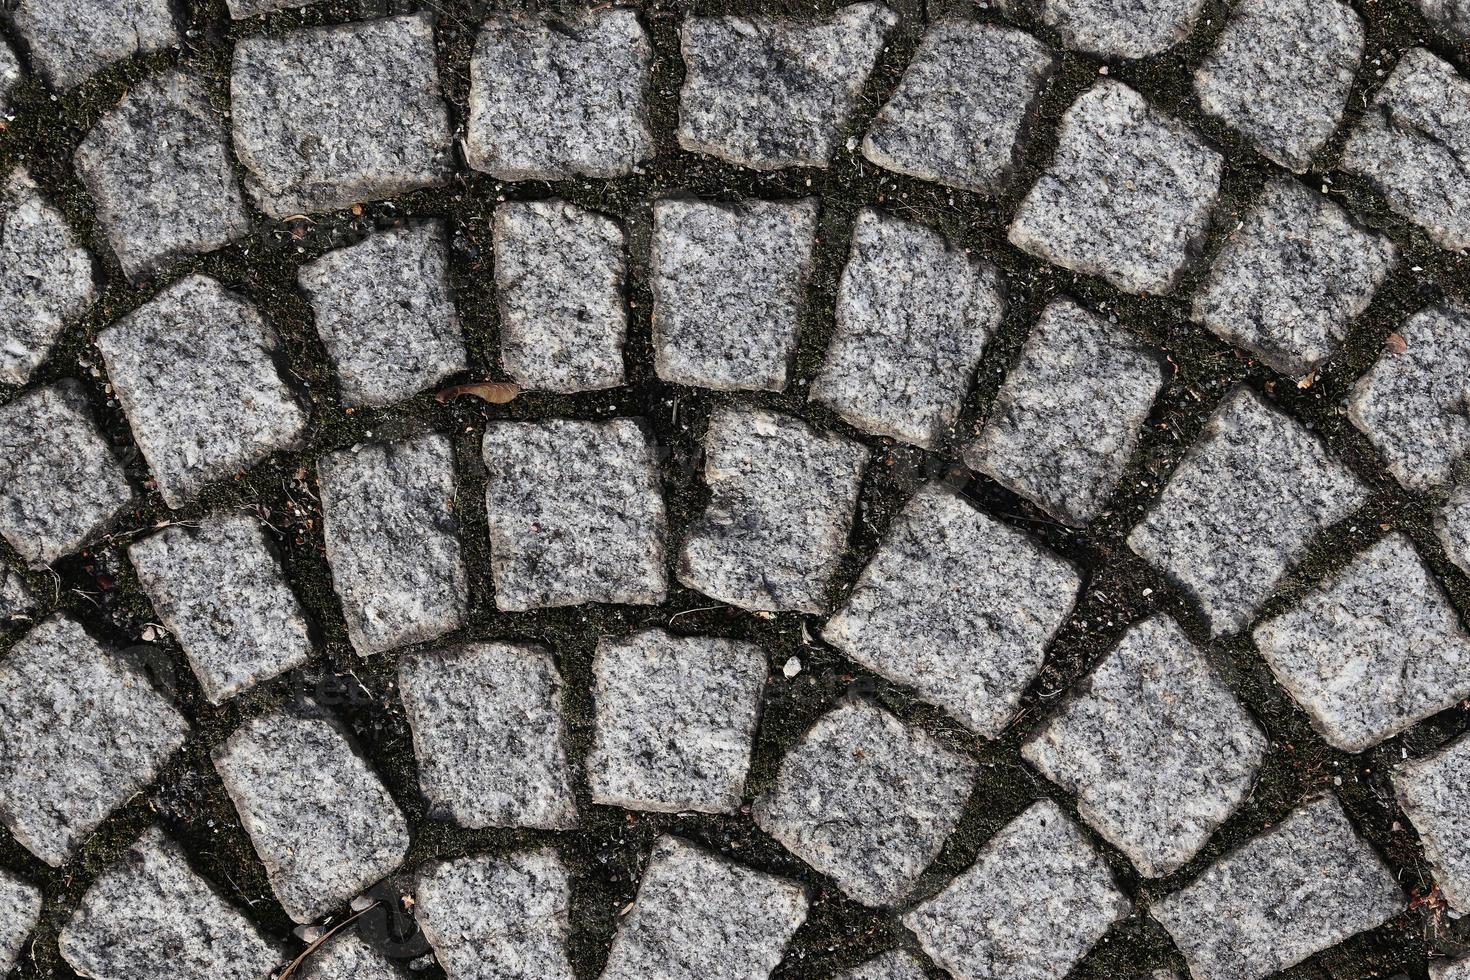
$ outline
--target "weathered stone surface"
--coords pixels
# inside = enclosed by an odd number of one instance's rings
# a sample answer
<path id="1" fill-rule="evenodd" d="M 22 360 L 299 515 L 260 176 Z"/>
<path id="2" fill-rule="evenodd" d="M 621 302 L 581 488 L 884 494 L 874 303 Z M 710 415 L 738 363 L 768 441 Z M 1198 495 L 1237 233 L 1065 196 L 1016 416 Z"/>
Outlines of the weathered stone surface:
<path id="1" fill-rule="evenodd" d="M 214 765 L 267 872 L 273 890 L 285 911 L 297 922 L 308 923 L 332 911 L 397 868 L 409 848 L 408 826 L 389 793 L 334 722 L 283 710 L 246 722 L 213 752 Z"/>
<path id="2" fill-rule="evenodd" d="M 7 872 L 0 871 L 0 908 L 7 910 L 7 918 L 0 926 L 0 975 L 6 975 L 15 967 L 40 918 L 42 906 L 42 896 L 40 890 Z"/>
<path id="3" fill-rule="evenodd" d="M 562 680 L 548 650 L 537 646 L 499 643 L 480 643 L 406 656 L 400 666 L 400 691 L 413 734 L 421 790 L 430 804 L 430 815 L 471 828 L 499 826 L 567 830 L 578 823 L 566 746 L 567 735 L 562 706 Z"/>
<path id="4" fill-rule="evenodd" d="M 1417 5 L 1426 18 L 1446 31 L 1461 38 L 1470 39 L 1470 0 L 1416 0 Z M 1470 959 L 1466 959 L 1465 969 L 1470 972 Z"/>
<path id="5" fill-rule="evenodd" d="M 776 202 L 751 199 L 734 204 L 675 198 L 655 202 L 652 254 L 654 368 L 662 380 L 720 390 L 785 390 L 796 351 L 800 318 L 812 269 L 818 214 L 817 198 Z"/>
<path id="6" fill-rule="evenodd" d="M 921 697 L 940 706 L 980 734 L 994 738 L 1007 726 L 1022 694 L 1041 668 L 1044 648 L 1070 612 L 1082 584 L 1076 570 L 1023 534 L 997 523 L 940 485 L 921 489 L 894 522 L 878 552 L 858 580 L 845 607 L 826 623 L 822 638 L 858 663 L 897 683 L 912 686 Z"/>
<path id="7" fill-rule="evenodd" d="M 5 626 L 5 621 L 28 618 L 35 608 L 35 599 L 26 585 L 21 575 L 10 569 L 0 566 L 0 627 Z"/>
<path id="8" fill-rule="evenodd" d="M 523 387 L 561 392 L 573 392 L 614 387 L 624 382 L 623 346 L 628 328 L 624 289 L 626 269 L 623 232 L 615 221 L 561 200 L 503 204 L 496 210 L 493 231 L 503 364 L 508 375 Z"/>
<path id="9" fill-rule="evenodd" d="M 430 865 L 418 874 L 415 915 L 450 980 L 575 980 L 565 949 L 570 933 L 569 909 L 571 902 L 569 874 L 553 850 L 517 852 L 504 858 L 474 857 Z"/>
<path id="10" fill-rule="evenodd" d="M 105 361 L 112 386 L 127 415 L 133 434 L 153 473 L 159 493 L 170 507 L 180 508 L 208 484 L 252 467 L 271 453 L 299 446 L 309 419 L 276 366 L 279 339 L 250 302 L 203 275 L 192 275 L 172 286 L 98 335 L 95 342 Z"/>
<path id="11" fill-rule="evenodd" d="M 1128 547 L 1178 583 L 1197 602 L 1213 634 L 1235 633 L 1246 627 L 1286 573 L 1304 556 L 1319 533 L 1365 503 L 1368 489 L 1325 449 L 1317 437 L 1243 386 L 1225 397 L 1146 515 L 1127 537 Z"/>
<path id="12" fill-rule="evenodd" d="M 229 157 L 224 122 L 198 78 L 171 70 L 138 83 L 119 104 L 100 119 L 75 150 L 74 165 L 95 202 L 109 242 L 126 276 L 136 280 L 191 255 L 212 251 L 249 232 L 251 225 Z"/>
<path id="13" fill-rule="evenodd" d="M 1436 531 L 1449 559 L 1470 575 L 1470 483 L 1461 483 L 1435 515 Z"/>
<path id="14" fill-rule="evenodd" d="M 132 491 L 121 466 L 93 420 L 81 385 L 66 379 L 54 385 L 29 392 L 0 407 L 0 534 L 23 558 L 34 564 L 49 563 L 81 546 L 132 498 Z"/>
<path id="15" fill-rule="evenodd" d="M 1358 123 L 1343 151 L 1340 167 L 1366 178 L 1381 192 L 1392 209 L 1421 227 L 1432 241 L 1448 250 L 1470 248 L 1470 163 L 1465 159 L 1470 149 L 1470 82 L 1457 74 L 1451 65 L 1419 47 L 1407 51 Z"/>
<path id="16" fill-rule="evenodd" d="M 1339 351 L 1354 320 L 1364 312 L 1398 260 L 1397 249 L 1389 238 L 1359 226 L 1344 208 L 1295 181 L 1283 180 L 1269 184 L 1240 226 L 1231 233 L 1203 285 L 1193 298 L 1193 318 L 1227 341 L 1246 348 L 1275 370 L 1291 376 L 1306 375 Z"/>
<path id="17" fill-rule="evenodd" d="M 1154 904 L 1150 912 L 1173 937 L 1196 980 L 1255 980 L 1281 971 L 1357 933 L 1374 928 L 1401 911 L 1405 902 L 1393 875 L 1369 845 L 1359 838 L 1336 801 L 1329 797 L 1303 807 L 1269 831 L 1222 859 L 1187 887 Z"/>
<path id="18" fill-rule="evenodd" d="M 932 229 L 867 210 L 858 215 L 850 256 L 838 289 L 835 333 L 811 390 L 812 399 L 834 410 L 857 428 L 933 449 L 951 431 L 972 381 L 985 343 L 1000 323 L 1003 307 L 1000 277 L 994 267 L 971 257 Z"/>
<path id="19" fill-rule="evenodd" d="M 653 155 L 656 149 L 648 119 L 647 96 L 651 81 L 653 46 L 634 9 L 598 7 L 588 11 L 543 15 L 495 14 L 482 27 L 471 62 L 466 157 L 470 166 L 502 180 L 557 180 L 575 177 L 613 178 L 631 173 L 638 162 Z"/>
<path id="20" fill-rule="evenodd" d="M 64 327 L 89 309 L 96 295 L 90 254 L 81 247 L 62 214 L 45 200 L 24 168 L 13 171 L 0 199 L 0 383 L 22 385 L 46 357 Z"/>
<path id="21" fill-rule="evenodd" d="M 62 616 L 48 619 L 20 640 L 0 663 L 0 819 L 22 845 L 51 866 L 61 866 L 109 815 L 154 780 L 163 764 L 182 744 L 189 729 L 187 721 L 149 685 L 143 674 L 92 639 L 73 618 Z"/>
<path id="22" fill-rule="evenodd" d="M 926 980 L 928 975 L 914 957 L 902 951 L 895 951 L 878 956 L 857 968 L 841 975 L 840 980 Z"/>
<path id="23" fill-rule="evenodd" d="M 54 89 L 70 89 L 116 61 L 173 47 L 181 42 L 169 0 L 18 0 L 6 9 L 10 21 L 29 49 L 33 65 Z"/>
<path id="24" fill-rule="evenodd" d="M 1021 143 L 1034 122 L 1036 104 L 1052 72 L 1054 58 L 1047 47 L 1023 31 L 963 19 L 937 22 L 926 34 L 896 90 L 878 114 L 862 145 L 865 158 L 888 169 L 961 189 L 984 193 L 997 191 L 1020 159 Z"/>
<path id="25" fill-rule="evenodd" d="M 1423 758 L 1403 763 L 1394 770 L 1393 781 L 1398 799 L 1421 839 L 1425 854 L 1444 899 L 1458 910 L 1470 910 L 1470 742 L 1463 738 Z"/>
<path id="26" fill-rule="evenodd" d="M 822 612 L 827 606 L 827 592 L 849 535 L 868 450 L 841 435 L 819 433 L 795 418 L 760 410 L 721 408 L 711 416 L 707 430 L 705 478 L 712 494 L 709 505 L 688 531 L 676 570 L 679 581 L 717 600 L 752 610 Z"/>
<path id="27" fill-rule="evenodd" d="M 1117 888 L 1105 863 L 1055 803 L 1045 800 L 1032 805 L 986 844 L 973 866 L 944 890 L 902 917 L 931 958 L 958 980 L 982 980 L 999 975 L 1027 980 L 1061 980 L 1117 921 L 1131 913 L 1131 903 Z"/>
<path id="28" fill-rule="evenodd" d="M 710 154 L 753 169 L 768 170 L 794 166 L 827 167 L 887 37 L 898 22 L 898 16 L 883 4 L 866 2 L 840 8 L 829 18 L 813 21 L 794 21 L 770 17 L 688 17 L 682 25 L 681 47 L 686 73 L 680 99 L 678 141 L 688 151 Z"/>
<path id="29" fill-rule="evenodd" d="M 1022 756 L 1044 775 L 1076 796 L 1081 817 L 1122 852 L 1149 878 L 1170 874 L 1189 861 L 1249 795 L 1268 746 L 1266 736 L 1173 621 L 1161 616 L 1132 627 L 1120 643 L 1078 687 L 1067 702 L 1023 745 Z"/>
<path id="30" fill-rule="evenodd" d="M 175 525 L 129 546 L 128 555 L 163 624 L 176 636 L 208 700 L 216 704 L 306 662 L 312 656 L 312 645 L 302 607 L 286 583 L 282 569 L 259 520 L 239 514 L 203 518 L 197 527 Z"/>
<path id="31" fill-rule="evenodd" d="M 784 758 L 773 787 L 756 800 L 751 811 L 757 825 L 820 872 L 832 877 L 846 894 L 869 906 L 891 905 L 903 899 L 936 856 L 954 829 L 973 788 L 977 765 L 967 756 L 869 703 L 856 702 L 840 706 L 819 720 Z"/>
<path id="32" fill-rule="evenodd" d="M 312 306 L 316 328 L 335 367 L 345 404 L 379 406 L 406 399 L 469 366 L 449 280 L 449 255 L 442 222 L 435 221 L 377 233 L 358 244 L 331 252 L 300 268 L 298 280 Z"/>
<path id="33" fill-rule="evenodd" d="M 1068 47 L 1089 53 L 1126 58 L 1141 58 L 1161 52 L 1185 39 L 1192 30 L 1204 4 L 1204 0 L 1016 0 L 1020 7 L 1036 10 L 1043 22 L 1055 29 Z"/>
<path id="34" fill-rule="evenodd" d="M 1363 50 L 1364 25 L 1350 6 L 1340 0 L 1245 0 L 1237 5 L 1211 53 L 1195 73 L 1194 84 L 1202 109 L 1244 134 L 1264 156 L 1297 173 L 1305 172 L 1340 123 Z"/>
<path id="35" fill-rule="evenodd" d="M 359 655 L 366 656 L 409 644 L 426 642 L 463 625 L 468 615 L 468 576 L 458 535 L 453 446 L 446 436 L 430 434 L 395 443 L 364 445 L 322 457 L 318 463 L 326 553 L 337 595 L 341 599 L 349 637 Z"/>
<path id="36" fill-rule="evenodd" d="M 1429 980 L 1467 980 L 1470 976 L 1470 955 L 1455 960 L 1440 958 L 1430 960 L 1428 966 Z"/>
<path id="37" fill-rule="evenodd" d="M 740 866 L 666 835 L 655 842 L 632 910 L 625 916 L 614 942 L 601 980 L 679 980 L 696 977 L 765 980 L 780 963 L 787 942 L 805 920 L 808 902 L 801 885 Z"/>
<path id="38" fill-rule="evenodd" d="M 401 975 L 386 957 L 371 946 L 355 931 L 340 934 L 310 956 L 294 976 L 299 980 L 401 980 Z"/>
<path id="39" fill-rule="evenodd" d="M 324 0 L 226 0 L 226 5 L 233 19 L 242 19 L 253 16 L 293 8 L 304 8 Z"/>
<path id="40" fill-rule="evenodd" d="M 8 117 L 13 106 L 13 94 L 23 78 L 23 72 L 18 58 L 13 48 L 4 38 L 0 36 L 0 118 Z"/>
<path id="41" fill-rule="evenodd" d="M 247 187 L 262 211 L 277 219 L 298 212 L 342 208 L 357 201 L 382 199 L 447 181 L 451 168 L 452 131 L 439 84 L 431 16 L 417 14 L 275 35 L 255 35 L 236 43 L 231 83 L 233 136 L 237 157 L 248 172 Z"/>
<path id="42" fill-rule="evenodd" d="M 79 908 L 60 934 L 60 953 L 67 963 L 82 976 L 120 980 L 156 980 L 165 976 L 179 980 L 267 980 L 285 959 L 274 945 L 260 935 L 244 914 L 191 869 L 182 851 L 161 829 L 153 828 L 145 832 L 111 868 L 104 872 L 83 896 Z"/>
<path id="43" fill-rule="evenodd" d="M 755 644 L 707 637 L 681 637 L 653 628 L 621 640 L 599 641 L 593 664 L 596 730 L 586 766 L 593 802 L 650 811 L 732 813 L 740 809 L 768 670 L 766 657 Z"/>
<path id="44" fill-rule="evenodd" d="M 1027 195 L 1009 230 L 1010 241 L 1021 249 L 1071 271 L 1101 276 L 1121 291 L 1133 293 L 1169 293 L 1179 273 L 1199 252 L 1219 190 L 1224 159 L 1187 128 L 1149 106 L 1141 95 L 1119 82 L 1099 82 L 1076 100 L 1063 116 L 1057 150 L 1050 166 Z"/>
<path id="45" fill-rule="evenodd" d="M 964 451 L 967 464 L 1041 507 L 1055 518 L 1076 525 L 1087 525 L 1104 509 L 1138 445 L 1140 432 L 1166 377 L 1160 354 L 1066 298 L 1048 304 L 996 397 L 981 436 Z"/>

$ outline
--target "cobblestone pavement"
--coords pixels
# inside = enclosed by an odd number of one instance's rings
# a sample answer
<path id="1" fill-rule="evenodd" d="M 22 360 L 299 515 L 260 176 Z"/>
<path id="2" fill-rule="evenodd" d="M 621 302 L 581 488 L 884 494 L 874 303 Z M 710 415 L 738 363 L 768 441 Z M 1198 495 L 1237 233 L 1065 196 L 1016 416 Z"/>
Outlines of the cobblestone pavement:
<path id="1" fill-rule="evenodd" d="M 458 0 L 4 0 L 0 12 L 0 897 L 0 975 L 111 980 L 763 980 L 1182 980 L 1470 978 L 1470 370 L 1470 8 L 1464 0 L 820 0 L 705 0 L 547 10 Z"/>

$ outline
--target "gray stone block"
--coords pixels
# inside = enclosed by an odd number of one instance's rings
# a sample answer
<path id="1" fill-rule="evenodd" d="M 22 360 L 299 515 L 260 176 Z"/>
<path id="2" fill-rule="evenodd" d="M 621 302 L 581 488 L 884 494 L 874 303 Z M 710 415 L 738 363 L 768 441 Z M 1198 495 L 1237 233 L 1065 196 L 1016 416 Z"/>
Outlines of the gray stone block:
<path id="1" fill-rule="evenodd" d="M 1142 58 L 1162 52 L 1183 40 L 1190 34 L 1205 4 L 1205 0 L 1015 0 L 1018 7 L 1035 11 L 1044 23 L 1056 30 L 1068 48 L 1099 55 L 1124 58 Z"/>
<path id="2" fill-rule="evenodd" d="M 1467 980 L 1470 976 L 1470 955 L 1453 960 L 1441 958 L 1429 960 L 1428 973 L 1431 980 Z"/>
<path id="3" fill-rule="evenodd" d="M 480 643 L 406 656 L 400 664 L 401 697 L 412 729 L 421 791 L 429 803 L 431 817 L 452 820 L 467 828 L 504 827 L 571 829 L 579 824 L 567 751 L 567 728 L 562 706 L 563 682 L 548 650 L 538 646 L 497 643 Z"/>
<path id="4" fill-rule="evenodd" d="M 8 975 L 16 966 L 40 919 L 42 908 L 42 895 L 40 890 L 10 873 L 0 871 L 0 908 L 7 910 L 7 919 L 0 926 L 0 975 Z"/>
<path id="5" fill-rule="evenodd" d="M 255 35 L 236 43 L 231 80 L 234 148 L 247 173 L 247 186 L 260 209 L 276 219 L 300 212 L 337 209 L 359 201 L 381 200 L 419 188 L 440 185 L 450 177 L 453 134 L 438 78 L 432 16 L 417 14 L 275 35 Z"/>
<path id="6" fill-rule="evenodd" d="M 324 945 L 309 957 L 294 976 L 299 980 L 401 980 L 401 975 L 386 957 L 371 946 L 355 930 L 341 934 Z"/>
<path id="7" fill-rule="evenodd" d="M 297 278 L 312 307 L 316 329 L 335 367 L 344 403 L 351 405 L 384 406 L 410 397 L 469 366 L 449 279 L 449 254 L 442 223 L 436 220 L 404 228 L 380 232 L 353 246 L 335 250 L 300 268 Z"/>
<path id="8" fill-rule="evenodd" d="M 0 118 L 8 117 L 13 107 L 13 93 L 23 79 L 23 72 L 18 57 L 13 48 L 4 38 L 0 36 Z"/>
<path id="9" fill-rule="evenodd" d="M 589 10 L 541 15 L 493 14 L 482 26 L 470 67 L 469 118 L 464 149 L 469 166 L 505 181 L 570 179 L 574 177 L 615 178 L 632 173 L 637 164 L 657 152 L 648 118 L 647 98 L 652 79 L 653 45 L 633 9 L 598 7 Z"/>
<path id="10" fill-rule="evenodd" d="M 276 11 L 311 6 L 324 0 L 226 0 L 226 5 L 232 18 L 236 20 Z"/>
<path id="11" fill-rule="evenodd" d="M 1009 229 L 1009 240 L 1022 250 L 1074 272 L 1099 275 L 1124 293 L 1171 293 L 1180 271 L 1199 254 L 1219 191 L 1224 159 L 1187 128 L 1149 106 L 1140 94 L 1120 83 L 1105 79 L 1079 97 L 1063 115 L 1057 151 L 1049 167 L 1027 195 Z"/>
<path id="12" fill-rule="evenodd" d="M 13 570 L 0 566 L 0 626 L 4 625 L 3 621 L 22 619 L 29 619 L 36 607 L 35 599 L 26 585 L 21 575 Z"/>
<path id="13" fill-rule="evenodd" d="M 1152 904 L 1151 913 L 1172 936 L 1196 980 L 1258 980 L 1299 963 L 1318 952 L 1385 922 L 1404 908 L 1404 897 L 1393 875 L 1374 850 L 1358 836 L 1335 799 L 1328 797 L 1302 807 L 1275 827 L 1220 860 L 1186 888 Z"/>
<path id="14" fill-rule="evenodd" d="M 180 508 L 208 484 L 250 468 L 272 453 L 300 447 L 309 418 L 278 368 L 279 339 L 250 302 L 207 276 L 192 275 L 163 291 L 141 307 L 97 335 L 96 344 L 139 447 L 152 470 L 159 493 L 171 508 Z"/>
<path id="15" fill-rule="evenodd" d="M 653 300 L 652 334 L 655 371 L 665 381 L 720 390 L 785 390 L 796 353 L 800 322 L 812 269 L 818 217 L 817 198 L 792 201 L 745 200 L 734 204 L 690 199 L 665 199 L 655 202 L 651 265 Z"/>
<path id="16" fill-rule="evenodd" d="M 707 428 L 705 478 L 712 496 L 708 506 L 687 532 L 676 570 L 679 581 L 719 601 L 754 611 L 825 611 L 830 583 L 846 545 L 869 452 L 860 444 L 837 434 L 819 433 L 798 419 L 757 409 L 720 408 L 711 417 Z"/>
<path id="17" fill-rule="evenodd" d="M 842 7 L 826 19 L 798 21 L 764 16 L 687 17 L 682 26 L 681 47 L 686 73 L 680 99 L 678 140 L 682 149 L 711 155 L 761 171 L 797 166 L 827 167 L 890 33 L 898 22 L 898 15 L 880 3 L 865 2 Z"/>
<path id="18" fill-rule="evenodd" d="M 1039 673 L 1047 644 L 1071 611 L 1082 585 L 1076 569 L 1026 536 L 989 518 L 947 489 L 932 484 L 920 490 L 893 523 L 879 549 L 858 580 L 845 606 L 823 627 L 822 638 L 855 661 L 894 682 L 914 687 L 918 696 L 940 706 L 976 732 L 992 738 L 1001 734 L 1019 705 L 1021 695 Z"/>
<path id="19" fill-rule="evenodd" d="M 1026 980 L 1061 980 L 1098 943 L 1113 924 L 1131 913 L 1131 902 L 1116 886 L 1105 862 L 1054 802 L 1044 800 L 1034 804 L 994 836 L 980 852 L 973 866 L 938 894 L 903 916 L 902 922 L 916 934 L 926 953 L 958 980 L 984 980 L 999 975 Z"/>
<path id="20" fill-rule="evenodd" d="M 169 0 L 18 0 L 6 10 L 11 23 L 29 49 L 33 65 L 54 89 L 70 89 L 115 62 L 173 47 L 181 43 Z"/>
<path id="21" fill-rule="evenodd" d="M 1394 769 L 1393 782 L 1399 802 L 1420 837 L 1425 854 L 1444 899 L 1458 911 L 1470 910 L 1470 742 L 1463 737 L 1427 756 L 1403 763 Z"/>
<path id="22" fill-rule="evenodd" d="M 1226 395 L 1145 516 L 1127 537 L 1128 547 L 1174 581 L 1198 603 L 1213 635 L 1238 632 L 1247 626 L 1287 572 L 1302 559 L 1321 530 L 1349 515 L 1367 501 L 1367 487 L 1328 452 L 1317 437 L 1243 386 Z"/>
<path id="23" fill-rule="evenodd" d="M 925 226 L 895 219 L 871 209 L 858 215 L 850 255 L 838 288 L 835 332 L 810 392 L 812 399 L 832 409 L 857 428 L 932 449 L 949 435 L 971 385 L 986 341 L 1000 323 L 1003 305 L 999 272 Z"/>
<path id="24" fill-rule="evenodd" d="M 1470 575 L 1470 484 L 1460 483 L 1435 515 L 1434 522 L 1437 535 L 1449 559 Z"/>
<path id="25" fill-rule="evenodd" d="M 856 968 L 841 975 L 840 980 L 927 980 L 928 975 L 920 964 L 913 956 L 901 951 L 894 951 L 879 956 Z"/>
<path id="26" fill-rule="evenodd" d="M 91 638 L 76 621 L 62 615 L 44 621 L 18 642 L 0 664 L 0 819 L 22 845 L 53 868 L 65 863 L 107 817 L 154 781 L 162 767 L 184 741 L 190 727 L 182 715 L 150 686 L 143 674 Z"/>
<path id="27" fill-rule="evenodd" d="M 1470 0 L 1416 0 L 1417 6 L 1426 18 L 1434 24 L 1459 39 L 1470 39 Z M 1466 960 L 1466 970 L 1470 972 L 1470 959 Z"/>
<path id="28" fill-rule="evenodd" d="M 410 644 L 427 642 L 464 625 L 469 615 L 468 577 L 458 533 L 453 446 L 445 435 L 429 434 L 394 443 L 366 445 L 325 455 L 318 462 L 326 554 L 351 643 L 362 657 Z"/>

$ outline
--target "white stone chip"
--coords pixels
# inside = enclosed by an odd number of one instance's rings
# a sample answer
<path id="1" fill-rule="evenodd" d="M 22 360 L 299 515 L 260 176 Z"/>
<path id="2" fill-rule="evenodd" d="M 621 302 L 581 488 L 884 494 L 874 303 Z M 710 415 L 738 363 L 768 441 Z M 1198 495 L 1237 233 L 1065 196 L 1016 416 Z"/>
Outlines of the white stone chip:
<path id="1" fill-rule="evenodd" d="M 1186 39 L 1205 5 L 1205 0 L 1018 0 L 1018 5 L 1025 9 L 1036 9 L 1042 21 L 1059 33 L 1065 46 L 1092 54 L 1127 58 L 1141 58 L 1159 53 Z"/>
<path id="2" fill-rule="evenodd" d="M 174 19 L 173 6 L 168 0 L 18 0 L 5 8 L 9 20 L 30 51 L 32 63 L 54 89 L 71 89 L 117 61 L 174 47 L 181 41 Z"/>
<path id="3" fill-rule="evenodd" d="M 1470 740 L 1463 738 L 1425 757 L 1403 763 L 1394 770 L 1393 782 L 1399 802 L 1418 833 L 1436 881 L 1445 900 L 1458 911 L 1470 910 Z"/>
<path id="4" fill-rule="evenodd" d="M 310 956 L 294 976 L 296 980 L 401 980 L 401 976 L 384 954 L 375 949 L 354 930 L 334 937 Z"/>
<path id="5" fill-rule="evenodd" d="M 845 606 L 823 627 L 822 638 L 855 661 L 892 681 L 913 687 L 918 696 L 945 709 L 968 727 L 989 738 L 997 737 L 1011 720 L 1027 687 L 1039 673 L 1047 644 L 1070 613 L 1081 588 L 1081 578 L 1071 565 L 1023 534 L 989 518 L 946 488 L 932 484 L 919 491 L 896 519 L 874 557 L 859 578 Z"/>
<path id="6" fill-rule="evenodd" d="M 974 377 L 984 344 L 1001 322 L 1003 303 L 999 272 L 992 266 L 974 258 L 932 229 L 865 209 L 857 218 L 850 255 L 838 288 L 835 333 L 811 389 L 811 399 L 832 409 L 857 428 L 933 449 L 951 432 Z"/>
<path id="7" fill-rule="evenodd" d="M 1335 799 L 1329 797 L 1304 806 L 1270 830 L 1220 860 L 1186 888 L 1155 903 L 1150 912 L 1172 936 L 1196 980 L 1257 980 L 1288 968 L 1356 934 L 1379 926 L 1404 908 L 1404 897 L 1390 869 L 1367 843 L 1358 836 Z"/>
<path id="8" fill-rule="evenodd" d="M 0 975 L 8 975 L 15 967 L 40 920 L 42 908 L 42 895 L 39 889 L 7 872 L 0 871 L 0 907 L 6 911 L 7 917 L 4 923 L 0 925 Z"/>
<path id="9" fill-rule="evenodd" d="M 838 980 L 927 980 L 928 975 L 920 963 L 910 954 L 900 951 L 894 951 L 879 956 L 852 970 L 841 975 Z"/>

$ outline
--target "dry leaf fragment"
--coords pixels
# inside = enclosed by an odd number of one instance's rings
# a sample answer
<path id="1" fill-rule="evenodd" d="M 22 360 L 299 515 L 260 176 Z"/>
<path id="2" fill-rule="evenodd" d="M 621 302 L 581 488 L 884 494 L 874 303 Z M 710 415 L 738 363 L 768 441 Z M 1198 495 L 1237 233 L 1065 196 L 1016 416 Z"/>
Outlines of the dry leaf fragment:
<path id="1" fill-rule="evenodd" d="M 1392 354 L 1399 355 L 1405 353 L 1408 348 L 1408 344 L 1405 338 L 1397 332 L 1394 332 L 1389 334 L 1385 341 L 1384 346 L 1385 350 Z"/>
<path id="2" fill-rule="evenodd" d="M 477 397 L 491 404 L 507 404 L 520 394 L 520 388 L 513 383 L 499 382 L 476 382 L 448 387 L 437 392 L 436 399 L 440 404 L 446 404 L 462 396 L 470 396 Z"/>

